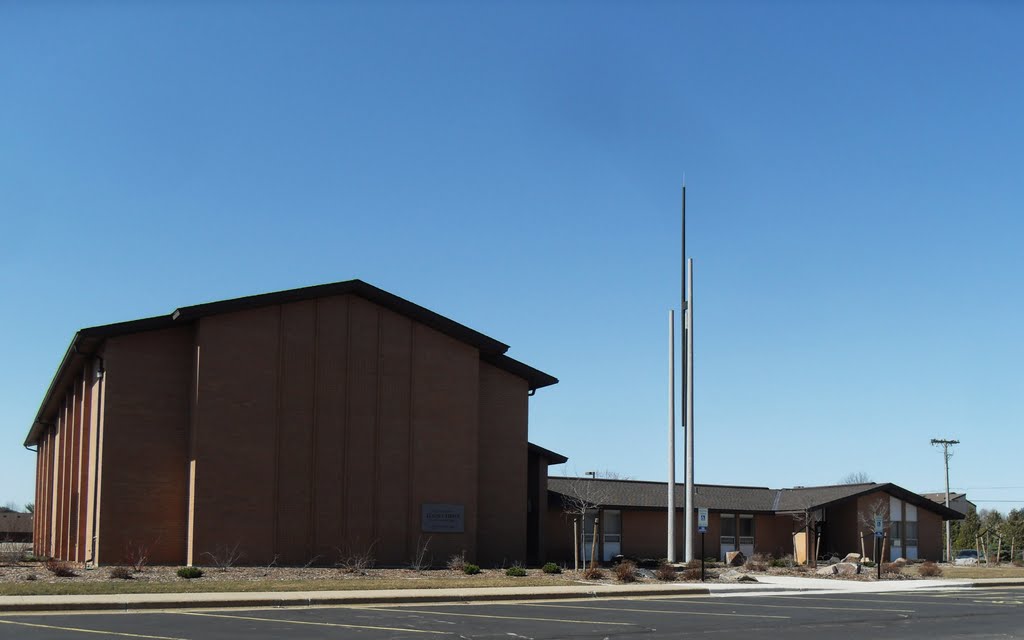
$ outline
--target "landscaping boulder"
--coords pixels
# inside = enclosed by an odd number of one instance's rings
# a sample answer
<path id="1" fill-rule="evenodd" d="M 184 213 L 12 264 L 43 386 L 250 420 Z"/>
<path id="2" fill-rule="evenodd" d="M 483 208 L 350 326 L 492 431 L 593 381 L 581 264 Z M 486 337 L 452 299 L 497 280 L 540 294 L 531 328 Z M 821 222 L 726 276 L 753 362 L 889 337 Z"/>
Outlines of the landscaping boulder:
<path id="1" fill-rule="evenodd" d="M 726 553 L 726 562 L 727 566 L 738 567 L 744 565 L 746 562 L 746 556 L 740 551 L 731 551 Z"/>
<path id="2" fill-rule="evenodd" d="M 838 565 L 834 564 L 830 564 L 821 567 L 817 569 L 816 573 L 819 575 L 832 575 L 836 574 Z"/>
<path id="3" fill-rule="evenodd" d="M 757 579 L 750 575 L 734 569 L 728 570 L 719 575 L 719 580 L 723 582 L 732 582 L 737 583 L 752 582 L 757 583 Z"/>
<path id="4" fill-rule="evenodd" d="M 842 562 L 832 566 L 835 568 L 838 575 L 856 575 L 859 571 L 860 565 L 853 563 Z"/>
<path id="5" fill-rule="evenodd" d="M 848 563 L 852 563 L 859 564 L 862 558 L 861 554 L 855 553 L 849 553 L 841 562 Z"/>

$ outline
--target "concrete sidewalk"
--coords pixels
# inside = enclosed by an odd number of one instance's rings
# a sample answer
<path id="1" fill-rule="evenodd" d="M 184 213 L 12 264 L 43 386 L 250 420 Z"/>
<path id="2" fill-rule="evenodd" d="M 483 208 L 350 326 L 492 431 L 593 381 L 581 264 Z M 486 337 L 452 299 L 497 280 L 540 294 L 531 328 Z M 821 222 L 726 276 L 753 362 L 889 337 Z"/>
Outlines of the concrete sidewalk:
<path id="1" fill-rule="evenodd" d="M 130 611 L 171 609 L 301 607 L 333 605 L 444 603 L 601 598 L 619 598 L 690 595 L 727 595 L 780 593 L 891 592 L 995 586 L 1024 586 L 1024 579 L 957 580 L 910 580 L 867 582 L 776 576 L 759 576 L 757 583 L 722 584 L 718 583 L 701 584 L 695 583 L 624 585 L 612 583 L 590 583 L 564 586 L 377 590 L 279 592 L 184 593 L 36 596 L 0 596 L 0 613 L 55 611 Z"/>

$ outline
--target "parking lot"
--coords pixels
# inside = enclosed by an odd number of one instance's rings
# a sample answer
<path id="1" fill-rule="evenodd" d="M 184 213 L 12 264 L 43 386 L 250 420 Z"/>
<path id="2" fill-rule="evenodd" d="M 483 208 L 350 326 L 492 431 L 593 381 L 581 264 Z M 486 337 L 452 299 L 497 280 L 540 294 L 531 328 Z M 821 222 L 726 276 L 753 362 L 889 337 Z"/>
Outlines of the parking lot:
<path id="1" fill-rule="evenodd" d="M 842 594 L 789 594 L 745 596 L 699 596 L 503 603 L 337 607 L 281 609 L 165 611 L 158 612 L 0 615 L 0 639 L 51 640 L 94 638 L 148 638 L 156 640 L 229 640 L 286 638 L 303 639 L 324 638 L 401 639 L 434 637 L 551 639 L 564 638 L 673 638 L 717 634 L 721 637 L 864 638 L 1024 637 L 1024 588 L 997 588 L 954 591 Z"/>

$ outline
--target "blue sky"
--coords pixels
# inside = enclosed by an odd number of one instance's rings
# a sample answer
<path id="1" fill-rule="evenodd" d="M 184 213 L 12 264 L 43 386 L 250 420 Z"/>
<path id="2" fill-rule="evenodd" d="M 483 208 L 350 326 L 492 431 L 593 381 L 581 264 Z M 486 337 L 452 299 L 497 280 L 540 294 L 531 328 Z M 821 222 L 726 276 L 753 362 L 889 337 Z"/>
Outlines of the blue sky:
<path id="1" fill-rule="evenodd" d="M 0 5 L 0 284 L 6 365 L 0 372 L 0 502 L 32 500 L 35 459 L 20 444 L 72 334 L 82 327 L 166 313 L 183 305 L 359 277 L 512 345 L 509 354 L 562 379 L 531 399 L 530 440 L 571 457 L 562 474 L 603 468 L 640 479 L 665 479 L 667 313 L 679 305 L 679 188 L 685 172 L 688 188 L 688 250 L 697 262 L 697 482 L 780 486 L 830 484 L 855 471 L 923 492 L 943 487 L 942 455 L 929 438 L 959 438 L 950 476 L 985 508 L 1024 506 L 1020 470 L 1024 345 L 1021 340 L 1024 143 L 1023 9 L 1014 3 L 300 2 L 10 2 Z"/>

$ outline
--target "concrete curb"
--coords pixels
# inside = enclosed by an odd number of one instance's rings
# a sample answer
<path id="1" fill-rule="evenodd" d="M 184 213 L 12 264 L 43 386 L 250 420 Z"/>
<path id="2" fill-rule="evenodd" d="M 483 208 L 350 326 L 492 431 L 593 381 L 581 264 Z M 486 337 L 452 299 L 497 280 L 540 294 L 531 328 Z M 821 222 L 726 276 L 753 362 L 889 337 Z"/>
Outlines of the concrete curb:
<path id="1" fill-rule="evenodd" d="M 458 589 L 246 593 L 242 592 L 209 592 L 185 594 L 139 594 L 60 596 L 0 596 L 0 613 L 111 611 L 118 612 L 184 609 L 276 608 L 351 605 L 489 602 L 507 602 L 533 600 L 648 597 L 690 595 L 723 595 L 761 593 L 766 595 L 828 590 L 819 585 L 800 586 L 759 583 L 748 585 L 730 585 L 725 589 L 708 586 L 673 586 L 647 585 L 628 587 L 608 585 Z M 928 581 L 911 590 L 888 591 L 882 590 L 876 592 L 890 594 L 947 588 L 971 588 L 1024 586 L 1024 579 L 1009 578 L 966 581 Z M 859 593 L 871 593 L 876 591 L 864 590 Z"/>
<path id="2" fill-rule="evenodd" d="M 229 593 L 195 593 L 183 598 L 181 594 L 143 594 L 76 596 L 12 596 L 0 597 L 0 613 L 63 611 L 133 611 L 175 609 L 312 607 L 316 606 L 483 602 L 599 598 L 615 598 L 651 596 L 708 595 L 711 589 L 705 587 L 670 587 L 649 589 L 623 588 L 595 589 L 588 587 L 547 591 L 525 588 L 493 590 L 427 590 L 423 593 L 407 590 L 393 593 L 366 591 L 310 593 L 306 592 L 261 594 Z"/>

